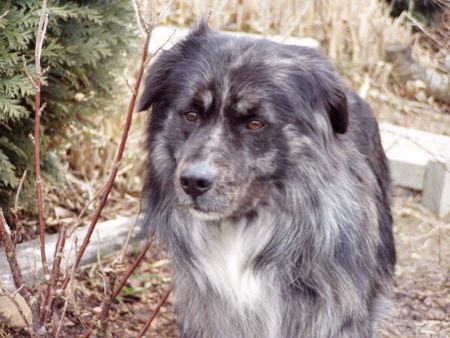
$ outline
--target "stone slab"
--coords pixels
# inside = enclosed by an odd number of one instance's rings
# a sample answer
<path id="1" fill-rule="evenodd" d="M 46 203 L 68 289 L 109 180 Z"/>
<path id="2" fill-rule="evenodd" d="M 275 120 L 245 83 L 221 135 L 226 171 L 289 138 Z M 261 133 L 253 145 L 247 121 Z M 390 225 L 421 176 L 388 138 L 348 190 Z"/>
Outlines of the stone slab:
<path id="1" fill-rule="evenodd" d="M 158 26 L 153 30 L 149 48 L 152 53 L 170 48 L 176 43 L 183 39 L 189 33 L 190 29 L 171 26 Z M 277 35 L 275 36 L 268 36 L 264 38 L 271 40 L 276 42 L 315 48 L 319 48 L 319 43 L 317 40 L 310 38 L 305 38 L 285 37 Z M 236 32 L 225 32 L 223 33 L 241 37 L 262 38 L 265 36 L 255 34 Z"/>
<path id="2" fill-rule="evenodd" d="M 382 142 L 390 164 L 393 181 L 394 184 L 411 189 L 422 191 L 423 203 L 432 210 L 440 217 L 445 217 L 450 211 L 450 137 L 407 128 L 396 126 L 390 124 L 382 123 L 380 127 Z"/>

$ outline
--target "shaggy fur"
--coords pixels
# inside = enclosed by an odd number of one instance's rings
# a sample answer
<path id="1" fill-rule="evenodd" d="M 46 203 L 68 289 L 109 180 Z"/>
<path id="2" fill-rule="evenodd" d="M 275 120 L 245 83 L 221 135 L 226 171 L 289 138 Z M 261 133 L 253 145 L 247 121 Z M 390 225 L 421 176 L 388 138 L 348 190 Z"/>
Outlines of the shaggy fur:
<path id="1" fill-rule="evenodd" d="M 204 21 L 185 39 L 161 55 L 150 68 L 141 101 L 140 110 L 152 109 L 148 130 L 148 148 L 150 152 L 146 188 L 146 223 L 168 250 L 173 268 L 175 306 L 182 337 L 309 337 L 372 337 L 390 288 L 395 261 L 395 252 L 392 233 L 387 160 L 381 147 L 377 123 L 368 105 L 352 91 L 344 87 L 327 59 L 315 50 L 303 47 L 284 45 L 261 39 L 238 38 L 212 31 Z M 183 172 L 199 167 L 211 178 L 212 186 L 197 196 L 186 193 L 182 186 Z M 263 126 L 254 130 L 248 126 L 255 120 Z"/>

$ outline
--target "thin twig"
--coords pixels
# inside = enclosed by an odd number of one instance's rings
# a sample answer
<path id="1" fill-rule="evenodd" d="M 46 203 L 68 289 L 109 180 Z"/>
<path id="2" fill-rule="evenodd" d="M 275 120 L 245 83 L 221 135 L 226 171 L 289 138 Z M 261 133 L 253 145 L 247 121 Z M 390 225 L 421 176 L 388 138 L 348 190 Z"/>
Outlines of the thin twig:
<path id="1" fill-rule="evenodd" d="M 109 313 L 112 304 L 114 299 L 113 292 L 115 285 L 116 280 L 116 276 L 115 271 L 111 270 L 106 272 L 106 276 L 103 277 L 104 281 L 104 292 L 103 299 L 101 307 L 101 311 L 98 336 L 101 337 L 107 337 L 107 329 Z"/>
<path id="2" fill-rule="evenodd" d="M 27 170 L 25 170 L 20 180 L 19 184 L 15 197 L 14 210 L 12 211 L 16 214 L 18 213 L 19 209 L 19 198 L 22 188 L 24 181 L 27 175 Z"/>
<path id="3" fill-rule="evenodd" d="M 394 131 L 388 130 L 387 132 L 394 135 L 404 139 L 413 144 L 425 152 L 432 157 L 434 162 L 441 166 L 446 172 L 450 172 L 450 167 L 440 158 L 434 153 L 424 146 L 419 142 L 413 139 L 411 136 L 402 134 Z M 392 148 L 395 144 L 391 146 Z"/>
<path id="4" fill-rule="evenodd" d="M 14 216 L 14 220 L 16 227 L 13 240 L 14 250 L 16 246 L 21 237 L 22 222 L 20 221 L 19 216 L 19 199 L 23 184 L 25 179 L 27 175 L 27 170 L 25 170 L 20 180 L 18 188 L 16 192 L 13 212 Z"/>
<path id="5" fill-rule="evenodd" d="M 148 58 L 148 60 L 146 62 L 146 67 L 148 64 L 154 56 L 158 54 L 166 45 L 172 38 L 175 34 L 176 33 L 176 29 L 173 30 L 173 31 L 163 44 L 153 53 L 152 52 L 152 56 Z"/>
<path id="6" fill-rule="evenodd" d="M 173 286 L 170 286 L 161 299 L 153 312 L 147 321 L 145 325 L 142 330 L 141 330 L 137 336 L 137 338 L 143 337 L 146 332 L 149 328 L 153 320 L 156 316 L 160 310 L 162 306 L 165 302 L 173 289 Z"/>
<path id="7" fill-rule="evenodd" d="M 434 42 L 439 45 L 440 48 L 445 48 L 445 46 L 440 42 L 438 38 L 437 38 L 427 29 L 413 16 L 409 13 L 405 11 L 405 12 L 401 13 L 407 18 L 418 28 Z"/>
<path id="8" fill-rule="evenodd" d="M 152 242 L 152 239 L 148 239 L 144 247 L 142 249 L 139 255 L 136 259 L 133 264 L 129 269 L 117 287 L 114 293 L 113 298 L 116 298 L 120 293 L 123 287 L 128 279 L 132 274 L 140 263 L 144 257 L 146 253 L 150 247 Z"/>
<path id="9" fill-rule="evenodd" d="M 19 313 L 25 324 L 26 329 L 32 334 L 34 334 L 32 327 L 23 311 L 21 306 L 20 305 L 16 300 L 17 293 L 19 293 L 19 290 L 16 290 L 13 295 L 9 295 L 11 294 L 0 284 L 0 289 L 2 292 L 4 296 L 5 296 L 12 302 Z"/>
<path id="10" fill-rule="evenodd" d="M 149 19 L 149 24 L 145 27 L 147 27 L 147 34 L 153 30 L 159 23 L 161 20 L 168 12 L 170 8 L 173 4 L 174 2 L 171 0 L 169 1 L 168 1 L 164 8 L 161 11 L 157 19 L 155 20 L 153 20 L 152 15 L 152 9 L 149 13 L 149 16 L 148 21 Z"/>
<path id="11" fill-rule="evenodd" d="M 56 243 L 54 256 L 51 274 L 49 283 L 47 287 L 44 303 L 43 310 L 43 322 L 46 323 L 52 316 L 53 310 L 53 306 L 55 298 L 57 283 L 59 279 L 61 271 L 60 267 L 62 258 L 62 253 L 65 245 L 67 232 L 67 222 L 62 222 L 61 228 L 58 234 Z"/>
<path id="12" fill-rule="evenodd" d="M 112 298 L 115 299 L 120 293 L 123 287 L 126 283 L 129 278 L 135 270 L 137 268 L 147 252 L 151 245 L 153 236 L 152 238 L 151 236 L 147 241 L 145 245 L 142 249 L 139 255 L 136 259 L 133 264 L 128 270 L 124 277 L 123 277 L 113 293 Z M 91 334 L 92 329 L 93 330 L 94 326 L 94 322 L 93 322 L 90 327 L 88 332 L 85 334 L 84 338 L 88 338 Z"/>
<path id="13" fill-rule="evenodd" d="M 41 108 L 41 90 L 42 74 L 40 62 L 43 44 L 48 22 L 48 15 L 46 11 L 47 4 L 47 0 L 43 0 L 42 10 L 37 32 L 35 52 L 35 69 L 36 75 L 34 80 L 35 92 L 35 113 L 34 136 L 34 157 L 36 180 L 37 204 L 38 208 L 39 232 L 42 266 L 43 264 L 44 273 L 47 277 L 49 275 L 49 271 L 45 251 L 45 237 L 44 210 L 44 206 L 42 188 L 42 179 L 40 163 L 40 122 L 43 106 Z"/>
<path id="14" fill-rule="evenodd" d="M 119 262 L 122 263 L 124 259 L 126 252 L 132 237 L 137 224 L 139 221 L 139 217 L 141 210 L 141 205 L 139 200 L 138 202 L 138 208 L 136 218 L 129 230 L 127 236 L 126 240 L 121 250 L 121 252 L 119 256 Z"/>
<path id="15" fill-rule="evenodd" d="M 59 322 L 55 333 L 55 338 L 58 338 L 60 334 L 60 333 L 63 323 L 67 309 L 68 303 L 68 297 L 65 298 L 65 299 L 63 308 Z"/>
<path id="16" fill-rule="evenodd" d="M 83 208 L 79 214 L 76 220 L 72 226 L 68 233 L 68 237 L 72 236 L 72 235 L 81 221 L 81 219 L 84 215 L 88 208 L 97 198 L 104 190 L 106 186 L 102 186 L 101 188 L 96 191 L 94 195 L 91 199 Z"/>
<path id="17" fill-rule="evenodd" d="M 21 294 L 24 298 L 29 300 L 31 293 L 27 286 L 25 285 L 24 280 L 20 266 L 17 260 L 16 254 L 11 237 L 11 232 L 9 227 L 4 217 L 2 208 L 0 208 L 0 237 L 4 246 L 4 248 L 7 260 L 10 267 L 14 283 L 17 289 L 21 290 Z"/>
<path id="18" fill-rule="evenodd" d="M 132 2 L 135 13 L 136 20 L 139 28 L 141 31 L 141 33 L 145 35 L 146 33 L 144 22 L 144 20 L 142 17 L 142 13 L 140 5 L 140 2 L 136 0 L 133 0 Z"/>
<path id="19" fill-rule="evenodd" d="M 24 281 L 21 268 L 17 260 L 15 249 L 11 236 L 11 231 L 4 217 L 2 208 L 0 208 L 0 237 L 2 244 L 3 242 L 6 256 L 11 272 L 15 286 L 31 310 L 32 316 L 32 327 L 34 332 L 38 332 L 41 326 L 39 302 L 38 301 Z"/>
<path id="20" fill-rule="evenodd" d="M 71 291 L 71 287 L 72 287 L 71 281 L 74 279 L 75 271 L 74 265 L 73 265 L 70 271 L 68 276 L 68 280 L 67 284 L 68 288 L 66 291 L 66 295 L 63 309 L 58 326 L 55 333 L 55 337 L 58 338 L 61 330 L 62 328 L 64 318 L 66 313 L 69 300 L 68 292 Z M 78 243 L 78 239 L 76 236 L 74 239 L 74 244 L 75 248 L 77 247 Z"/>
<path id="21" fill-rule="evenodd" d="M 42 10 L 38 27 L 37 35 L 36 40 L 35 55 L 36 75 L 39 76 L 41 75 L 41 65 L 40 63 L 43 45 L 44 40 L 46 31 L 47 29 L 48 21 L 47 4 L 47 0 L 43 0 Z"/>
<path id="22" fill-rule="evenodd" d="M 402 240 L 410 242 L 415 241 L 423 241 L 426 239 L 430 238 L 436 232 L 440 233 L 441 228 L 443 228 L 445 230 L 450 230 L 450 226 L 448 225 L 442 225 L 441 223 L 437 223 L 432 229 L 425 234 L 420 235 L 416 236 L 408 236 L 402 235 Z"/>
<path id="23" fill-rule="evenodd" d="M 132 85 L 128 79 L 122 74 L 121 76 L 131 93 L 134 94 L 134 89 Z"/>

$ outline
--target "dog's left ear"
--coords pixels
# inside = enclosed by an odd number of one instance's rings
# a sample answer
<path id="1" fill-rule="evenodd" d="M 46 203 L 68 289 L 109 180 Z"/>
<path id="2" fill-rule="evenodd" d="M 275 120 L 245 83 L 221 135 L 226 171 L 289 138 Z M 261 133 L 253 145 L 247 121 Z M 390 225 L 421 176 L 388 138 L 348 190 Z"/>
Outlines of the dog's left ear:
<path id="1" fill-rule="evenodd" d="M 339 78 L 334 68 L 326 57 L 325 57 L 317 50 L 309 48 L 301 48 L 300 53 L 304 59 L 300 64 L 302 65 L 297 69 L 297 86 L 299 86 L 306 98 L 312 104 L 313 108 L 324 110 L 327 114 L 332 128 L 335 133 L 343 134 L 347 131 L 348 125 L 348 106 L 346 94 L 346 89 Z M 305 92 L 305 88 L 311 89 Z"/>
<path id="2" fill-rule="evenodd" d="M 348 125 L 348 110 L 347 99 L 345 94 L 344 89 L 337 80 L 330 84 L 330 88 L 325 88 L 324 97 L 325 102 L 325 106 L 334 132 L 343 134 L 347 131 Z M 326 81 L 331 81 L 331 79 L 327 79 Z"/>

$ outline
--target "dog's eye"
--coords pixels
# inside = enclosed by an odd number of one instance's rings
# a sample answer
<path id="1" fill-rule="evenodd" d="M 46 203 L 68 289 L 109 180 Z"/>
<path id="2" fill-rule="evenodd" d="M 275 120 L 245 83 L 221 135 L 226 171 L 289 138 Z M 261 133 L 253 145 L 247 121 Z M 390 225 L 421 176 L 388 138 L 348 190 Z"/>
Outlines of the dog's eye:
<path id="1" fill-rule="evenodd" d="M 247 126 L 246 124 L 247 129 L 252 130 L 258 130 L 264 127 L 265 125 L 265 123 L 260 120 L 256 119 L 252 119 L 248 121 L 247 122 Z"/>
<path id="2" fill-rule="evenodd" d="M 193 123 L 197 121 L 199 118 L 199 114 L 193 111 L 188 111 L 183 114 L 185 119 L 189 122 Z"/>

